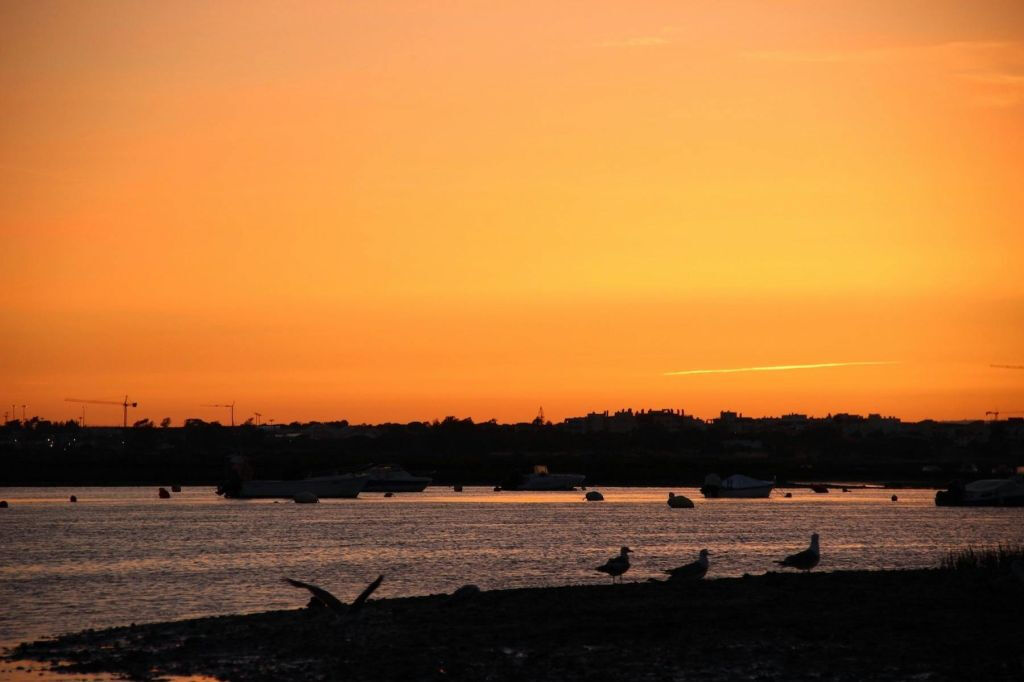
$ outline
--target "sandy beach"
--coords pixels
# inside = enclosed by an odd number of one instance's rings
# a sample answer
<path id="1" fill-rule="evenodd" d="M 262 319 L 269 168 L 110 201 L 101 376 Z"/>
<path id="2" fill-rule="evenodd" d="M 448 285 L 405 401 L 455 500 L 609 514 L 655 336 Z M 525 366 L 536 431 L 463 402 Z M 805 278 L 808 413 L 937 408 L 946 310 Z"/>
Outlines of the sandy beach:
<path id="1" fill-rule="evenodd" d="M 9 653 L 12 658 L 56 662 L 73 673 L 119 673 L 134 679 L 156 679 L 164 675 L 205 675 L 227 680 L 587 680 L 880 680 L 1019 680 L 1024 673 L 1024 655 L 1020 647 L 1024 587 L 1010 575 L 988 571 L 919 570 L 762 575 L 679 584 L 650 582 L 493 591 L 453 600 L 449 595 L 373 600 L 354 618 L 339 619 L 325 609 L 307 608 L 88 631 L 24 645 Z M 296 591 L 296 603 L 304 602 L 307 593 Z"/>

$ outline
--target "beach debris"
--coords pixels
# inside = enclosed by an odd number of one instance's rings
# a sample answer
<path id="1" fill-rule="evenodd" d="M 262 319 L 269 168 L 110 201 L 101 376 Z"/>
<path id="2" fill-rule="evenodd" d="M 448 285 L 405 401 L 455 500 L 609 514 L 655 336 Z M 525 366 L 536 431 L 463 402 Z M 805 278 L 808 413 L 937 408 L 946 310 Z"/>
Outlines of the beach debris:
<path id="1" fill-rule="evenodd" d="M 585 500 L 593 502 L 594 501 L 604 501 L 604 496 L 600 492 L 596 491 L 588 491 L 585 495 Z"/>
<path id="2" fill-rule="evenodd" d="M 171 495 L 165 488 L 162 487 L 158 489 L 158 497 L 161 499 L 170 499 Z"/>
<path id="3" fill-rule="evenodd" d="M 480 593 L 481 589 L 476 584 L 466 584 L 453 591 L 449 598 L 449 603 L 454 604 L 464 602 L 474 597 Z"/>
<path id="4" fill-rule="evenodd" d="M 811 540 L 809 548 L 803 551 L 787 556 L 784 560 L 774 562 L 784 567 L 794 568 L 808 572 L 820 562 L 819 534 L 814 532 L 811 536 Z"/>
<path id="5" fill-rule="evenodd" d="M 673 492 L 669 492 L 668 495 L 667 504 L 672 508 L 694 508 L 694 504 L 691 499 L 690 499 L 684 495 L 677 495 Z"/>
<path id="6" fill-rule="evenodd" d="M 697 561 L 671 569 L 663 571 L 670 576 L 669 580 L 674 581 L 697 580 L 703 578 L 706 574 L 709 568 L 708 549 L 702 549 L 699 553 L 699 557 Z"/>
<path id="7" fill-rule="evenodd" d="M 620 555 L 608 560 L 605 564 L 598 566 L 595 570 L 608 574 L 612 579 L 613 584 L 618 576 L 621 583 L 621 576 L 630 569 L 629 554 L 633 552 L 628 547 L 624 546 L 620 549 Z"/>
<path id="8" fill-rule="evenodd" d="M 346 605 L 339 600 L 326 590 L 318 586 L 286 577 L 281 580 L 295 587 L 305 589 L 311 593 L 313 597 L 310 603 L 314 601 L 327 608 L 338 616 L 352 615 L 360 610 L 368 598 L 380 585 L 385 576 L 381 574 L 363 590 L 351 605 Z"/>
<path id="9" fill-rule="evenodd" d="M 69 502 L 74 503 L 76 503 L 78 500 L 76 495 L 71 495 L 69 498 Z"/>
<path id="10" fill-rule="evenodd" d="M 309 491 L 300 491 L 293 496 L 293 500 L 295 503 L 306 504 L 311 504 L 318 503 L 319 501 L 318 497 L 313 493 Z"/>

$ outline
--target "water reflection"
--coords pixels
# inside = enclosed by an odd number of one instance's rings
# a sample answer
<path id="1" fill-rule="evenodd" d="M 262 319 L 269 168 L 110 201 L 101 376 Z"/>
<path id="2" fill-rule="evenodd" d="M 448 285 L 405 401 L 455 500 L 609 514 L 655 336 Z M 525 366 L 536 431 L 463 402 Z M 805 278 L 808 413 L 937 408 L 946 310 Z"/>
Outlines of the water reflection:
<path id="1" fill-rule="evenodd" d="M 662 577 L 662 570 L 690 560 L 705 546 L 715 554 L 709 578 L 765 572 L 775 567 L 771 562 L 804 547 L 811 532 L 821 533 L 822 557 L 818 570 L 933 567 L 948 548 L 1024 540 L 1024 509 L 935 508 L 933 491 L 899 490 L 899 503 L 890 502 L 891 490 L 854 490 L 823 495 L 797 489 L 789 499 L 776 495 L 767 500 L 705 500 L 695 489 L 673 488 L 694 500 L 694 509 L 671 509 L 666 503 L 668 488 L 599 488 L 606 501 L 587 504 L 581 492 L 494 492 L 488 488 L 467 488 L 459 494 L 443 487 L 418 494 L 365 494 L 355 500 L 329 500 L 313 505 L 220 499 L 208 488 L 189 488 L 167 500 L 157 500 L 155 488 L 5 488 L 0 493 L 12 506 L 0 513 L 4 537 L 0 547 L 0 602 L 9 606 L 0 613 L 0 643 L 83 628 L 302 606 L 302 595 L 282 588 L 278 578 L 287 575 L 316 583 L 349 600 L 381 571 L 388 576 L 376 598 L 449 591 L 468 582 L 484 589 L 574 583 L 600 583 L 608 578 L 592 570 L 625 544 L 634 550 L 626 581 Z M 78 504 L 66 501 L 76 493 Z"/>

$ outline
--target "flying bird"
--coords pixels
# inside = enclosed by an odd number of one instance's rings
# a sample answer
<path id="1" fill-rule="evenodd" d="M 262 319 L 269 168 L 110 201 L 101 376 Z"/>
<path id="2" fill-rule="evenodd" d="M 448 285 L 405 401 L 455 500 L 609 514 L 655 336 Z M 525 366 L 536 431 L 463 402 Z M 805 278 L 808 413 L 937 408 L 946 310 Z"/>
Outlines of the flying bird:
<path id="1" fill-rule="evenodd" d="M 380 574 L 374 581 L 369 584 L 350 606 L 347 606 L 326 590 L 318 586 L 285 577 L 283 581 L 295 587 L 305 589 L 311 593 L 314 599 L 333 612 L 337 617 L 355 613 L 360 609 L 368 598 L 382 583 L 384 576 Z"/>
<path id="2" fill-rule="evenodd" d="M 819 535 L 815 532 L 811 537 L 811 542 L 809 548 L 798 553 L 790 555 L 781 561 L 774 562 L 784 567 L 795 568 L 806 572 L 817 566 L 820 560 Z"/>
<path id="3" fill-rule="evenodd" d="M 709 568 L 708 549 L 702 549 L 699 553 L 699 557 L 697 561 L 671 569 L 663 571 L 670 576 L 669 581 L 694 580 L 699 580 L 705 576 Z"/>
<path id="4" fill-rule="evenodd" d="M 621 548 L 619 555 L 609 560 L 603 565 L 596 567 L 597 571 L 605 573 L 611 576 L 613 584 L 617 576 L 621 581 L 621 576 L 630 569 L 630 564 L 628 555 L 632 550 L 625 546 Z"/>

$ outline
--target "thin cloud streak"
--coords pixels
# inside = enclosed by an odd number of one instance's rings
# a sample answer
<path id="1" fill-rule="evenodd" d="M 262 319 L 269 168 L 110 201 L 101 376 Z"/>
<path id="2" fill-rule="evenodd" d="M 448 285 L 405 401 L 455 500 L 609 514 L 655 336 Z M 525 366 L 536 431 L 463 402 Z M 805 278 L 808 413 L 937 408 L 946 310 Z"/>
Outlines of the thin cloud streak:
<path id="1" fill-rule="evenodd" d="M 670 376 L 751 372 L 782 371 L 816 369 L 854 366 L 885 365 L 899 364 L 899 361 L 861 361 L 859 362 L 843 362 L 770 366 L 715 369 L 701 369 L 666 372 L 664 376 Z"/>

